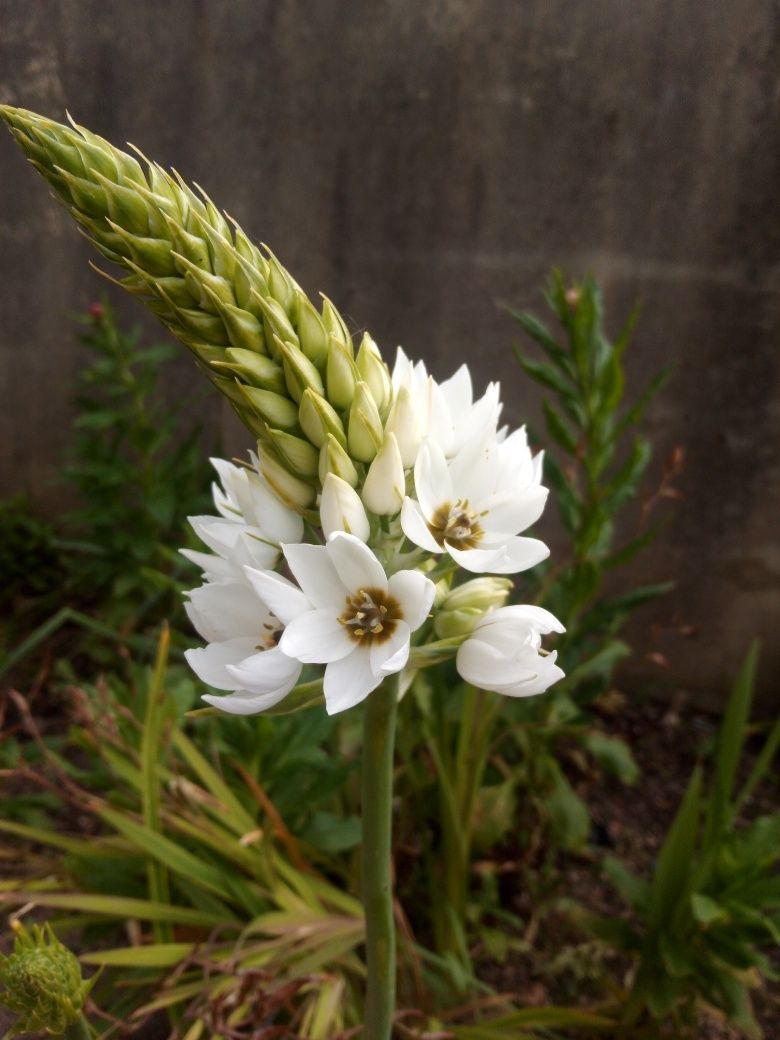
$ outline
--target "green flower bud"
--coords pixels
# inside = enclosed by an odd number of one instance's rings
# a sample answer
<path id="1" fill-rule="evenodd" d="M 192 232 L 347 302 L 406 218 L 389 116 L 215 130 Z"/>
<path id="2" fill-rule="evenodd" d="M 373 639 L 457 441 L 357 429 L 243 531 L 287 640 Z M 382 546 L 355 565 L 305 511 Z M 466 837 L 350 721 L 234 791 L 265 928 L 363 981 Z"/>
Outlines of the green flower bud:
<path id="1" fill-rule="evenodd" d="M 237 382 L 239 391 L 252 410 L 270 426 L 288 430 L 298 428 L 298 410 L 295 405 L 288 397 L 263 389 L 247 386 Z"/>
<path id="2" fill-rule="evenodd" d="M 269 428 L 268 435 L 281 460 L 295 476 L 306 477 L 316 477 L 318 473 L 319 455 L 317 449 L 309 442 L 282 430 Z"/>
<path id="3" fill-rule="evenodd" d="M 322 321 L 327 331 L 334 336 L 336 340 L 342 343 L 349 353 L 350 357 L 354 357 L 354 347 L 352 339 L 344 320 L 335 307 L 327 297 L 323 296 L 323 300 Z"/>
<path id="4" fill-rule="evenodd" d="M 376 455 L 383 442 L 382 424 L 376 404 L 366 383 L 358 382 L 349 412 L 348 427 L 348 449 L 352 458 L 365 462 L 371 462 Z"/>
<path id="5" fill-rule="evenodd" d="M 225 360 L 213 360 L 210 366 L 220 372 L 234 372 L 251 386 L 272 391 L 286 396 L 286 383 L 282 367 L 263 354 L 242 348 L 228 348 L 223 352 Z"/>
<path id="6" fill-rule="evenodd" d="M 329 434 L 335 437 L 342 446 L 346 446 L 346 436 L 342 422 L 338 415 L 325 398 L 308 387 L 302 394 L 299 411 L 299 422 L 301 428 L 308 438 L 316 447 L 321 448 L 325 443 Z"/>
<path id="7" fill-rule="evenodd" d="M 482 576 L 468 581 L 445 594 L 434 620 L 434 629 L 439 638 L 449 638 L 469 635 L 479 619 L 489 610 L 504 606 L 512 587 L 512 581 L 506 578 L 489 576 Z"/>
<path id="8" fill-rule="evenodd" d="M 324 485 L 328 473 L 332 473 L 347 482 L 351 487 L 356 488 L 359 481 L 359 475 L 352 461 L 344 448 L 332 434 L 328 434 L 327 438 L 320 451 L 318 473 L 320 482 Z"/>
<path id="9" fill-rule="evenodd" d="M 386 365 L 383 361 L 377 345 L 368 333 L 365 333 L 356 357 L 356 365 L 361 378 L 369 387 L 376 403 L 380 415 L 386 415 L 392 401 L 392 384 L 390 374 Z"/>
<path id="10" fill-rule="evenodd" d="M 395 516 L 400 512 L 405 494 L 405 478 L 403 465 L 395 436 L 391 433 L 386 436 L 381 448 L 370 465 L 361 493 L 362 501 L 370 511 L 377 515 Z"/>
<path id="11" fill-rule="evenodd" d="M 13 1028 L 14 1033 L 45 1031 L 57 1035 L 64 1033 L 67 1028 L 82 1018 L 82 1008 L 96 976 L 87 982 L 82 979 L 80 962 L 56 937 L 48 925 L 43 928 L 35 926 L 29 931 L 16 921 L 13 926 L 16 934 L 13 952 L 7 956 L 0 955 L 0 980 L 5 988 L 0 997 L 0 1002 L 21 1017 Z"/>
<path id="12" fill-rule="evenodd" d="M 287 342 L 298 345 L 298 338 L 284 310 L 278 302 L 270 297 L 262 297 L 258 292 L 253 292 L 253 300 L 262 309 L 266 340 L 273 356 L 278 355 L 279 343 Z"/>
<path id="13" fill-rule="evenodd" d="M 350 352 L 346 346 L 334 336 L 330 336 L 329 347 L 326 369 L 327 397 L 334 408 L 344 410 L 348 409 L 354 397 L 356 385 L 359 379 L 359 374 Z"/>
<path id="14" fill-rule="evenodd" d="M 321 370 L 326 365 L 328 354 L 329 333 L 316 309 L 304 293 L 298 291 L 297 296 L 298 320 L 297 331 L 301 348 L 308 358 Z"/>
<path id="15" fill-rule="evenodd" d="M 260 470 L 278 497 L 291 508 L 301 512 L 314 502 L 315 496 L 315 490 L 311 483 L 299 479 L 291 474 L 287 469 L 264 443 L 258 441 L 258 461 Z"/>
<path id="16" fill-rule="evenodd" d="M 296 402 L 300 403 L 304 392 L 308 387 L 321 396 L 325 393 L 322 380 L 316 367 L 306 356 L 300 348 L 288 342 L 276 342 L 284 368 L 287 387 L 291 396 Z"/>

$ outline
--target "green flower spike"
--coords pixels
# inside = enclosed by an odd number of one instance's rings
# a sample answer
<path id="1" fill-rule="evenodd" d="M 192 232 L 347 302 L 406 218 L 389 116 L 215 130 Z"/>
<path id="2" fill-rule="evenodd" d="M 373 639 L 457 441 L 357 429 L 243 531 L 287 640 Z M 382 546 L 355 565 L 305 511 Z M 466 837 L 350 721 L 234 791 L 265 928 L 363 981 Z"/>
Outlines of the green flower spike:
<path id="1" fill-rule="evenodd" d="M 351 420 L 350 440 L 359 446 L 352 463 L 370 462 L 382 440 L 380 420 L 389 410 L 392 389 L 388 371 L 373 341 L 366 335 L 355 361 L 354 343 L 343 318 L 327 298 L 319 311 L 269 250 L 256 248 L 236 223 L 222 214 L 199 186 L 195 192 L 175 173 L 170 174 L 141 155 L 131 156 L 78 124 L 67 126 L 23 109 L 0 105 L 0 114 L 29 160 L 48 182 L 88 238 L 107 259 L 125 268 L 125 276 L 116 283 L 142 300 L 185 345 L 259 441 L 268 469 L 289 472 L 296 492 L 288 495 L 303 512 L 321 488 L 318 455 L 331 432 L 346 452 L 352 448 L 344 438 L 357 383 L 368 400 L 361 408 L 361 418 Z"/>
<path id="2" fill-rule="evenodd" d="M 83 1014 L 83 1006 L 97 975 L 87 981 L 83 980 L 78 959 L 56 937 L 48 924 L 42 928 L 34 924 L 30 931 L 17 921 L 11 924 L 16 934 L 13 952 L 6 956 L 0 955 L 0 981 L 5 989 L 0 995 L 0 1002 L 21 1017 L 6 1036 L 15 1036 L 23 1033 L 44 1031 L 50 1035 L 67 1037 L 71 1040 L 85 1040 L 92 1035 Z"/>

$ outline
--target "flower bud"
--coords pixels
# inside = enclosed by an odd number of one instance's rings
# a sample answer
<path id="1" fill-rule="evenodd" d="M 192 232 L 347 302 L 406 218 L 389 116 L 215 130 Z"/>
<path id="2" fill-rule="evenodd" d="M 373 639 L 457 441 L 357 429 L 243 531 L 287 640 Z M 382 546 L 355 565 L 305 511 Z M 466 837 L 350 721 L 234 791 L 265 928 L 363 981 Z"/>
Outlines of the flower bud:
<path id="1" fill-rule="evenodd" d="M 324 397 L 307 388 L 302 395 L 298 414 L 301 428 L 308 438 L 316 447 L 321 448 L 330 434 L 336 438 L 342 446 L 346 446 L 346 436 L 342 422 L 338 415 Z"/>
<path id="2" fill-rule="evenodd" d="M 354 355 L 354 348 L 352 339 L 345 322 L 340 314 L 328 298 L 323 296 L 322 321 L 327 331 L 334 336 L 337 341 L 341 342 L 349 354 L 351 359 Z"/>
<path id="3" fill-rule="evenodd" d="M 298 410 L 293 402 L 287 397 L 267 390 L 246 386 L 241 383 L 235 382 L 242 396 L 249 405 L 253 412 L 260 416 L 269 426 L 285 429 L 294 429 L 298 424 Z"/>
<path id="4" fill-rule="evenodd" d="M 400 512 L 405 493 L 405 480 L 404 469 L 395 435 L 391 433 L 386 435 L 381 448 L 370 465 L 361 494 L 364 503 L 371 512 L 377 515 L 395 516 Z"/>
<path id="5" fill-rule="evenodd" d="M 344 344 L 331 334 L 329 341 L 329 350 L 326 368 L 327 396 L 330 403 L 336 408 L 344 410 L 348 409 L 354 397 L 356 384 L 360 377 L 350 352 Z"/>
<path id="6" fill-rule="evenodd" d="M 499 577 L 485 576 L 470 580 L 450 591 L 444 597 L 434 621 L 434 629 L 439 638 L 447 638 L 469 635 L 477 623 L 487 611 L 504 606 L 512 587 L 512 580 Z"/>
<path id="7" fill-rule="evenodd" d="M 355 394 L 349 411 L 348 428 L 348 449 L 352 458 L 368 463 L 374 458 L 382 444 L 383 436 L 382 424 L 376 404 L 367 385 L 363 382 L 357 382 L 355 389 Z"/>
<path id="8" fill-rule="evenodd" d="M 86 998 L 97 975 L 88 981 L 82 980 L 80 961 L 56 937 L 49 926 L 42 928 L 35 926 L 29 931 L 16 921 L 13 926 L 16 933 L 13 952 L 6 956 L 0 955 L 0 980 L 4 988 L 0 1002 L 20 1016 L 13 1029 L 13 1035 L 23 1032 L 43 1032 L 60 1035 L 80 1019 L 84 1023 L 82 1011 Z"/>
<path id="9" fill-rule="evenodd" d="M 301 348 L 308 358 L 319 368 L 323 368 L 327 362 L 329 334 L 320 316 L 311 302 L 303 292 L 297 291 L 298 312 L 297 331 Z"/>
<path id="10" fill-rule="evenodd" d="M 232 372 L 237 374 L 251 386 L 275 392 L 286 396 L 287 392 L 283 369 L 268 357 L 255 351 L 242 348 L 229 347 L 224 352 L 225 360 L 213 360 L 210 366 L 221 373 Z"/>
<path id="11" fill-rule="evenodd" d="M 344 448 L 332 434 L 328 434 L 327 438 L 320 451 L 319 464 L 318 470 L 320 481 L 323 485 L 328 474 L 332 473 L 344 480 L 353 488 L 357 487 L 359 479 L 357 471 L 352 461 Z"/>
<path id="12" fill-rule="evenodd" d="M 260 471 L 281 501 L 297 512 L 311 505 L 315 497 L 314 487 L 308 482 L 299 479 L 291 474 L 287 469 L 264 443 L 258 441 L 258 461 Z"/>
<path id="13" fill-rule="evenodd" d="M 268 429 L 268 436 L 283 463 L 287 465 L 294 475 L 304 477 L 315 477 L 318 472 L 319 455 L 315 447 L 307 441 L 279 429 Z"/>
<path id="14" fill-rule="evenodd" d="M 370 534 L 370 525 L 364 508 L 359 496 L 347 482 L 330 472 L 324 480 L 320 504 L 320 516 L 323 532 L 327 538 L 335 531 L 342 531 L 352 534 L 363 542 L 367 542 Z"/>
<path id="15" fill-rule="evenodd" d="M 386 414 L 390 406 L 392 395 L 392 385 L 389 372 L 376 344 L 369 334 L 365 333 L 356 357 L 356 365 L 361 379 L 366 382 L 373 396 L 381 416 Z"/>
<path id="16" fill-rule="evenodd" d="M 299 403 L 305 389 L 310 388 L 320 395 L 324 394 L 324 387 L 318 371 L 314 365 L 306 356 L 300 348 L 289 342 L 276 342 L 282 359 L 287 387 L 292 398 Z"/>
<path id="17" fill-rule="evenodd" d="M 406 386 L 400 386 L 396 393 L 385 427 L 385 432 L 395 434 L 405 470 L 414 466 L 422 439 L 421 427 L 411 394 Z"/>
<path id="18" fill-rule="evenodd" d="M 252 301 L 259 306 L 262 311 L 265 337 L 269 350 L 275 358 L 279 352 L 279 345 L 277 341 L 297 344 L 298 338 L 282 306 L 272 297 L 261 296 L 257 291 L 252 290 Z"/>

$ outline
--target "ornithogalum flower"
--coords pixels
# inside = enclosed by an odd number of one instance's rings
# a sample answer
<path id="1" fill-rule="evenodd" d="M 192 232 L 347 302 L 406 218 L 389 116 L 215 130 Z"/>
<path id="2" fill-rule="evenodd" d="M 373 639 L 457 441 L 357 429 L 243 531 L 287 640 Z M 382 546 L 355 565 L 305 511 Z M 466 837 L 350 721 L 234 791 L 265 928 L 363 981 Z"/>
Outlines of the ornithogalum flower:
<path id="1" fill-rule="evenodd" d="M 517 535 L 537 520 L 542 513 L 548 492 L 540 483 L 540 466 L 536 465 L 527 446 L 524 431 L 520 430 L 503 441 L 492 438 L 475 446 L 467 446 L 449 463 L 439 444 L 430 439 L 424 442 L 418 454 L 414 472 L 416 499 L 406 497 L 401 515 L 403 531 L 411 541 L 432 553 L 446 552 L 463 568 L 471 572 L 506 574 L 526 570 L 549 556 L 548 547 L 540 540 Z"/>
<path id="2" fill-rule="evenodd" d="M 247 580 L 239 582 L 226 581 L 206 584 L 189 592 L 186 610 L 193 625 L 208 644 L 205 648 L 188 650 L 185 655 L 190 666 L 202 681 L 220 690 L 232 691 L 226 696 L 203 695 L 205 701 L 231 714 L 255 714 L 273 706 L 283 699 L 295 685 L 301 672 L 301 662 L 286 656 L 278 646 L 284 629 L 283 623 L 270 609 Z"/>
<path id="3" fill-rule="evenodd" d="M 300 539 L 304 530 L 301 516 L 281 502 L 258 468 L 258 458 L 251 452 L 252 465 L 238 466 L 219 458 L 210 459 L 222 483 L 211 485 L 218 516 L 198 516 L 189 518 L 191 525 L 200 539 L 211 549 L 214 555 L 187 549 L 181 550 L 184 555 L 198 566 L 209 580 L 241 580 L 243 566 L 273 567 L 281 554 L 280 543 Z"/>
<path id="4" fill-rule="evenodd" d="M 297 588 L 279 576 L 268 572 L 248 571 L 255 587 L 279 618 L 287 622 L 278 649 L 301 662 L 325 664 L 324 693 L 328 712 L 334 714 L 362 702 L 387 676 L 402 670 L 408 660 L 411 634 L 422 625 L 432 606 L 436 586 L 418 570 L 400 570 L 389 577 L 373 552 L 355 536 L 339 531 L 330 536 L 326 545 L 297 544 L 284 546 L 285 559 L 298 584 Z"/>
<path id="5" fill-rule="evenodd" d="M 457 670 L 464 679 L 477 687 L 513 697 L 524 697 L 542 693 L 565 674 L 556 664 L 556 652 L 546 653 L 541 647 L 541 636 L 551 632 L 561 633 L 566 630 L 551 613 L 539 607 L 528 605 L 517 605 L 497 609 L 488 613 L 477 623 L 471 635 L 459 648 L 456 659 Z"/>

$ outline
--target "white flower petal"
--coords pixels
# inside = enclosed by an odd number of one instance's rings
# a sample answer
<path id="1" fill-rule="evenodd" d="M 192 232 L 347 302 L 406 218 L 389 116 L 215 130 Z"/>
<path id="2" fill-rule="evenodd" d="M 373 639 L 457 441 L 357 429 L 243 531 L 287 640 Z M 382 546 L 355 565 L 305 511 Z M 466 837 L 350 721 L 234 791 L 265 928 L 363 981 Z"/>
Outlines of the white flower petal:
<path id="1" fill-rule="evenodd" d="M 243 572 L 261 599 L 266 603 L 270 610 L 283 624 L 287 625 L 300 614 L 310 610 L 312 605 L 302 591 L 290 581 L 275 572 L 256 569 L 246 565 Z"/>
<path id="2" fill-rule="evenodd" d="M 333 608 L 339 611 L 343 608 L 348 592 L 338 575 L 326 547 L 302 543 L 283 546 L 284 554 L 291 571 L 303 591 L 315 608 Z"/>
<path id="3" fill-rule="evenodd" d="M 369 650 L 358 648 L 346 657 L 328 664 L 325 670 L 324 686 L 327 714 L 334 714 L 348 709 L 362 702 L 382 681 L 383 675 L 375 676 L 371 668 Z"/>
<path id="4" fill-rule="evenodd" d="M 444 504 L 453 502 L 453 487 L 444 453 L 439 445 L 427 439 L 420 448 L 415 465 L 414 473 L 416 494 L 424 515 L 428 520 L 433 517 L 438 507 Z"/>
<path id="5" fill-rule="evenodd" d="M 264 625 L 272 620 L 269 610 L 247 583 L 220 583 L 205 585 L 188 592 L 189 602 L 185 603 L 187 614 L 200 635 L 209 642 L 218 642 L 243 637 L 260 637 Z"/>
<path id="6" fill-rule="evenodd" d="M 227 670 L 227 666 L 237 664 L 251 654 L 253 647 L 251 638 L 214 642 L 203 648 L 185 650 L 185 660 L 201 681 L 218 689 L 235 690 L 237 685 Z"/>
<path id="7" fill-rule="evenodd" d="M 374 588 L 387 591 L 387 578 L 383 567 L 372 551 L 355 536 L 338 531 L 329 538 L 326 549 L 331 562 L 342 584 L 351 594 L 363 588 Z"/>
<path id="8" fill-rule="evenodd" d="M 353 534 L 362 541 L 367 543 L 370 533 L 370 527 L 363 503 L 355 490 L 345 481 L 329 471 L 325 478 L 319 508 L 321 525 L 326 538 L 336 531 L 342 531 Z"/>
<path id="9" fill-rule="evenodd" d="M 300 615 L 292 620 L 283 633 L 279 646 L 283 653 L 305 663 L 326 663 L 340 659 L 351 653 L 356 648 L 356 643 L 339 621 L 337 616 L 331 610 L 314 610 Z"/>
<path id="10" fill-rule="evenodd" d="M 435 594 L 435 587 L 432 581 L 421 572 L 417 570 L 403 570 L 392 575 L 388 581 L 388 593 L 397 599 L 401 607 L 402 616 L 412 632 L 420 627 L 430 612 Z"/>
<path id="11" fill-rule="evenodd" d="M 286 686 L 288 692 L 296 683 L 301 671 L 301 662 L 285 655 L 278 646 L 254 654 L 235 664 L 228 664 L 226 670 L 234 680 L 233 689 L 240 689 L 253 693 L 266 693 Z"/>
<path id="12" fill-rule="evenodd" d="M 502 545 L 490 548 L 462 550 L 445 542 L 445 546 L 448 553 L 462 568 L 473 573 L 510 573 L 510 571 L 502 570 L 508 563 L 509 559 Z"/>
<path id="13" fill-rule="evenodd" d="M 561 633 L 565 632 L 565 628 L 561 623 L 552 613 L 541 607 L 529 604 L 517 604 L 501 607 L 488 613 L 478 622 L 475 631 L 485 628 L 510 623 L 514 625 L 522 623 L 532 627 L 543 634 L 551 632 Z"/>
<path id="14" fill-rule="evenodd" d="M 441 553 L 443 550 L 431 533 L 426 521 L 419 503 L 408 497 L 404 501 L 401 513 L 401 524 L 405 535 L 415 544 L 433 553 Z"/>
<path id="15" fill-rule="evenodd" d="M 481 518 L 481 523 L 485 531 L 490 534 L 497 533 L 508 537 L 516 535 L 536 522 L 543 513 L 548 494 L 548 489 L 540 486 L 534 486 L 516 494 L 508 493 L 493 496 L 489 499 L 480 503 L 480 510 L 486 510 L 486 515 Z"/>
<path id="16" fill-rule="evenodd" d="M 491 573 L 506 574 L 517 573 L 529 569 L 546 559 L 550 554 L 549 547 L 540 540 L 526 537 L 514 537 L 503 543 L 501 556 L 497 564 L 490 568 Z"/>
<path id="17" fill-rule="evenodd" d="M 237 715 L 250 715 L 257 714 L 279 703 L 290 691 L 286 686 L 263 694 L 253 694 L 240 691 L 224 696 L 203 695 L 201 699 L 225 713 Z"/>
<path id="18" fill-rule="evenodd" d="M 410 627 L 403 621 L 398 621 L 390 638 L 384 643 L 373 643 L 370 648 L 370 664 L 373 674 L 383 677 L 401 670 L 405 667 L 408 660 L 410 649 Z"/>
<path id="19" fill-rule="evenodd" d="M 179 549 L 180 553 L 198 567 L 209 581 L 235 581 L 238 576 L 236 568 L 232 562 L 217 555 L 186 549 Z"/>

